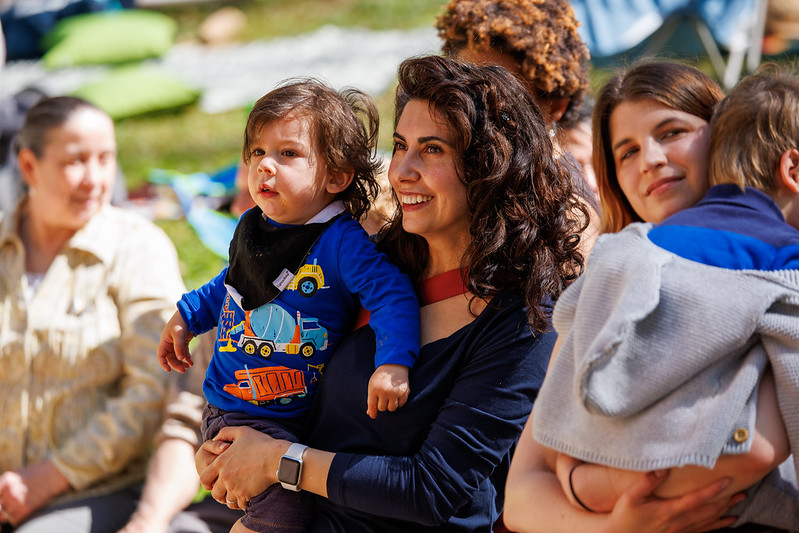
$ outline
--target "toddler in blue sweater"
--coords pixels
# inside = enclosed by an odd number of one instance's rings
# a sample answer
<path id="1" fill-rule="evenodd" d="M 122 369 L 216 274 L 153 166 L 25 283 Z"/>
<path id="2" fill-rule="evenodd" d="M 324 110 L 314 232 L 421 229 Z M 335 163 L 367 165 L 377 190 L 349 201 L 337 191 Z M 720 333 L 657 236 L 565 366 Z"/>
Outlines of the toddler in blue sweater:
<path id="1" fill-rule="evenodd" d="M 356 219 L 364 215 L 377 189 L 375 174 L 379 168 L 374 151 L 378 119 L 376 107 L 370 97 L 354 89 L 338 92 L 316 80 L 299 80 L 282 85 L 257 101 L 249 116 L 244 137 L 243 158 L 248 167 L 248 189 L 256 205 L 242 216 L 231 243 L 229 266 L 207 284 L 182 296 L 177 311 L 163 331 L 157 354 L 162 367 L 183 372 L 193 364 L 187 347 L 191 337 L 218 326 L 215 350 L 204 381 L 204 392 L 209 403 L 203 416 L 203 438 L 212 439 L 224 425 L 248 425 L 279 439 L 292 440 L 286 471 L 278 473 L 283 487 L 275 485 L 249 502 L 227 501 L 229 506 L 246 510 L 237 530 L 271 531 L 274 526 L 303 529 L 310 520 L 309 500 L 297 488 L 304 447 L 296 442 L 303 433 L 305 416 L 327 362 L 339 341 L 350 331 L 361 306 L 371 312 L 370 324 L 376 335 L 375 371 L 368 384 L 367 414 L 374 419 L 379 411 L 393 411 L 405 404 L 409 394 L 409 372 L 419 351 L 419 307 L 410 279 L 377 250 Z"/>
<path id="2" fill-rule="evenodd" d="M 711 120 L 710 191 L 695 207 L 682 210 L 655 226 L 634 223 L 619 233 L 600 237 L 583 276 L 562 295 L 553 314 L 553 324 L 564 339 L 536 402 L 532 433 L 539 442 L 560 452 L 557 468 L 562 487 L 573 504 L 598 512 L 612 511 L 618 497 L 641 476 L 630 472 L 679 467 L 656 494 L 668 498 L 684 492 L 675 478 L 700 486 L 713 480 L 713 465 L 747 452 L 752 460 L 732 476 L 745 488 L 756 482 L 799 447 L 799 290 L 799 76 L 766 68 L 740 82 L 717 107 Z M 749 497 L 744 516 L 754 522 L 794 530 L 799 527 L 796 473 L 789 460 Z"/>

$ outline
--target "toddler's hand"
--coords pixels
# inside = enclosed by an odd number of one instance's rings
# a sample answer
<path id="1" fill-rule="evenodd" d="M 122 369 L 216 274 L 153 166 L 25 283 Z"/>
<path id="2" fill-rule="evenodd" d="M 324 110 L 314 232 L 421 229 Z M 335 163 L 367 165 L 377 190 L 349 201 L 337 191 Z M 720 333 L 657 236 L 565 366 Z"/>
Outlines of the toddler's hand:
<path id="1" fill-rule="evenodd" d="M 394 411 L 405 404 L 409 395 L 409 368 L 403 365 L 385 364 L 378 367 L 370 378 L 368 387 L 367 414 L 374 420 L 379 411 Z"/>
<path id="2" fill-rule="evenodd" d="M 157 357 L 162 368 L 168 372 L 173 369 L 182 373 L 193 365 L 193 361 L 190 355 L 188 348 L 189 341 L 193 336 L 179 312 L 175 313 L 163 329 L 157 351 Z"/>

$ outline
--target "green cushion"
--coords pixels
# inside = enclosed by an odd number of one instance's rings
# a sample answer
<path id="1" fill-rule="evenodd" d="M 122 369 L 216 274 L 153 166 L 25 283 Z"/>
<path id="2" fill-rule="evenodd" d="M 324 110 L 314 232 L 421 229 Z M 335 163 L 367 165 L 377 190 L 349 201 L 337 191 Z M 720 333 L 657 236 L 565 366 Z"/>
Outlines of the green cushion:
<path id="1" fill-rule="evenodd" d="M 43 39 L 43 46 L 46 51 L 42 58 L 44 65 L 49 69 L 91 64 L 112 64 L 137 61 L 153 57 L 161 57 L 173 44 L 177 25 L 172 19 L 162 13 L 137 10 L 115 10 L 68 17 L 60 21 Z"/>
<path id="2" fill-rule="evenodd" d="M 160 71 L 154 67 L 140 66 L 115 68 L 104 78 L 87 84 L 72 93 L 91 102 L 107 112 L 115 120 L 151 112 L 168 110 L 194 103 L 200 97 L 200 91 L 186 84 L 178 78 Z"/>

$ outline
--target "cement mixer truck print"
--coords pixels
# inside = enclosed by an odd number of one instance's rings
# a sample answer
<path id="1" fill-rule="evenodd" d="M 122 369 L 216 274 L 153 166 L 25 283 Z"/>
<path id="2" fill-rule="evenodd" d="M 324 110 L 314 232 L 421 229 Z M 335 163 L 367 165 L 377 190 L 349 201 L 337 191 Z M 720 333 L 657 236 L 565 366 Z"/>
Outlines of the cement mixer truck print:
<path id="1" fill-rule="evenodd" d="M 269 359 L 275 351 L 293 355 L 298 354 L 307 359 L 312 358 L 316 352 L 326 350 L 328 346 L 328 331 L 314 318 L 302 318 L 300 311 L 296 311 L 296 321 L 292 316 L 290 312 L 275 304 L 270 303 L 253 310 L 245 312 L 245 320 L 233 328 L 229 333 L 234 334 L 243 330 L 237 344 L 247 355 L 257 355 L 264 359 Z"/>

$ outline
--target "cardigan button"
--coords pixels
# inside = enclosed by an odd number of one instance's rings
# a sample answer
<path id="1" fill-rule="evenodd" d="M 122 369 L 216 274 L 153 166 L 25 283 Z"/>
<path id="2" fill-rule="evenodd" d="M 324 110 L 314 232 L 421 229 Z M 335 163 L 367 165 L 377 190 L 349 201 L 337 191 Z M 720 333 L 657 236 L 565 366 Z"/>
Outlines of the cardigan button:
<path id="1" fill-rule="evenodd" d="M 745 428 L 739 428 L 734 431 L 733 438 L 737 443 L 742 443 L 746 441 L 749 437 L 749 431 Z"/>

